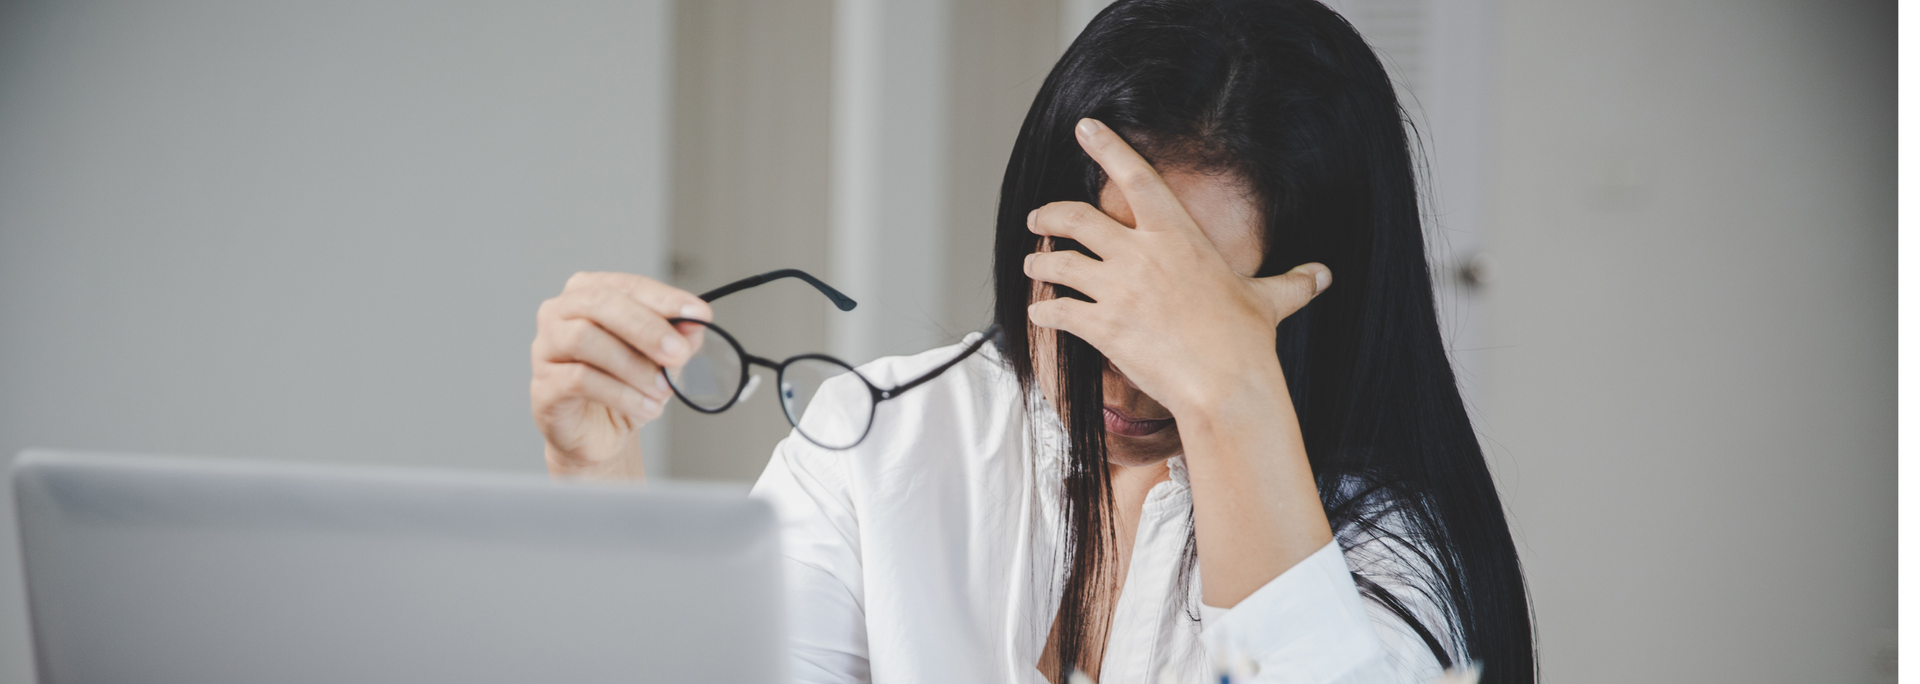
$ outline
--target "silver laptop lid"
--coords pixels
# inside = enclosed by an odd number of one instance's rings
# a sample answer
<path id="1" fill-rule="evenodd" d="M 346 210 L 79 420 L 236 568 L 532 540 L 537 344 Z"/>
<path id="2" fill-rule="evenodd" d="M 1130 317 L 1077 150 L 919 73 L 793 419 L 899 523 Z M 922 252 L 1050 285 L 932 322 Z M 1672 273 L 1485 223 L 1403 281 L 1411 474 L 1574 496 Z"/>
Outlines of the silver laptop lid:
<path id="1" fill-rule="evenodd" d="M 776 524 L 770 508 L 736 490 L 550 483 L 541 477 L 330 466 L 304 466 L 32 451 L 19 456 L 13 474 L 39 678 L 46 683 L 161 682 L 775 682 L 784 679 L 785 655 Z"/>

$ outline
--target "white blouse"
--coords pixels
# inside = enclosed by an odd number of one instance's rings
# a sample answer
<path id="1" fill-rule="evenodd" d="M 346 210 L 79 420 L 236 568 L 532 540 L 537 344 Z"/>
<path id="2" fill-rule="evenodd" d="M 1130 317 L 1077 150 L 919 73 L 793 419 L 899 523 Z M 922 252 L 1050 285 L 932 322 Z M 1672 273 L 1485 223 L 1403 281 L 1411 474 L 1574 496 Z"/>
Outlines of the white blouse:
<path id="1" fill-rule="evenodd" d="M 779 444 L 753 492 L 773 504 L 781 518 L 789 602 L 792 674 L 796 682 L 1046 682 L 1037 666 L 1058 607 L 1064 570 L 1060 501 L 1064 432 L 1052 410 L 1023 411 L 1027 399 L 991 344 L 941 376 L 879 405 L 870 433 L 860 445 L 844 451 L 822 450 L 794 433 Z M 1112 620 L 1100 678 L 1108 683 L 1218 682 L 1217 667 L 1257 673 L 1257 682 L 1427 682 L 1442 673 L 1430 648 L 1401 619 L 1361 596 L 1349 571 L 1393 559 L 1393 553 L 1343 552 L 1332 542 L 1229 609 L 1201 608 L 1198 570 L 1180 578 L 1192 504 L 1182 457 L 1170 460 L 1171 480 L 1155 485 L 1145 501 L 1129 567 Z M 881 388 L 894 386 L 954 357 L 966 343 L 910 356 L 879 359 L 858 370 Z M 835 411 L 853 404 L 833 397 L 836 392 L 866 391 L 850 378 L 828 383 L 804 420 L 846 420 Z M 1435 612 L 1416 592 L 1397 592 L 1437 635 Z"/>

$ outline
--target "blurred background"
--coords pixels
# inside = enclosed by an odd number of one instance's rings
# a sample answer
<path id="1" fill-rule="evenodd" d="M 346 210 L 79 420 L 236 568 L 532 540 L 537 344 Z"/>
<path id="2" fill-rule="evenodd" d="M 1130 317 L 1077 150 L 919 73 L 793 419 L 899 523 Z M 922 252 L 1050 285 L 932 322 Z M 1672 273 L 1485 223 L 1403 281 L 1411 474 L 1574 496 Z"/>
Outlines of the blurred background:
<path id="1" fill-rule="evenodd" d="M 542 3 L 415 0 L 261 3 L 232 0 L 0 0 L 0 455 L 31 446 L 542 472 L 541 444 L 526 409 L 534 309 L 576 270 L 637 271 L 696 291 L 761 271 L 793 266 L 821 275 L 863 303 L 842 314 L 793 280 L 724 300 L 716 315 L 761 356 L 824 350 L 860 361 L 952 342 L 987 323 L 990 226 L 1000 175 L 1026 107 L 1055 58 L 1103 2 L 1095 0 L 563 0 Z M 1505 498 L 1534 599 L 1544 682 L 1886 682 L 1895 676 L 1895 3 L 1858 0 L 1344 0 L 1336 3 L 1388 60 L 1425 142 L 1436 282 L 1462 385 Z M 751 482 L 787 426 L 765 392 L 720 417 L 676 409 L 646 432 L 651 472 L 666 477 Z M 0 684 L 33 679 L 10 500 L 0 503 Z"/>

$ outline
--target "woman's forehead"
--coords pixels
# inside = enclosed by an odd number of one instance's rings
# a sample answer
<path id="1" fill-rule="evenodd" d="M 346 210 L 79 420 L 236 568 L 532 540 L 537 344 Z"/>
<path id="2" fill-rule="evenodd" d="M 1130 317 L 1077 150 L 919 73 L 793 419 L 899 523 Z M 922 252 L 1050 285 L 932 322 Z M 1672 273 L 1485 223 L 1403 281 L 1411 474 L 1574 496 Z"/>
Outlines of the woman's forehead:
<path id="1" fill-rule="evenodd" d="M 1240 174 L 1228 172 L 1211 172 L 1174 168 L 1160 171 L 1162 177 L 1189 215 L 1220 252 L 1234 271 L 1244 276 L 1251 276 L 1259 267 L 1264 255 L 1264 221 L 1255 190 Z M 1101 209 L 1126 225 L 1135 226 L 1132 210 L 1116 187 L 1109 183 L 1103 186 L 1100 199 Z"/>

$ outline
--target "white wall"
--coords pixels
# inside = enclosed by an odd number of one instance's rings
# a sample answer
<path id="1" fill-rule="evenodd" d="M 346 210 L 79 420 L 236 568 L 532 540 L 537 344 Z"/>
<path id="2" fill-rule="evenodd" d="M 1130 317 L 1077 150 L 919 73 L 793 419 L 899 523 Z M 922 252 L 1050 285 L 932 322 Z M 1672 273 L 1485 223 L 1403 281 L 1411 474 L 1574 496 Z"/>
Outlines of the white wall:
<path id="1" fill-rule="evenodd" d="M 829 221 L 833 0 L 695 0 L 681 4 L 676 14 L 673 168 L 673 285 L 698 293 L 744 277 L 781 268 L 797 268 L 829 280 Z M 791 432 L 772 390 L 758 391 L 725 413 L 710 416 L 671 401 L 665 422 L 672 427 L 668 467 L 649 471 L 681 479 L 715 479 L 751 482 L 762 471 L 775 444 Z M 828 323 L 842 314 L 814 289 L 797 280 L 785 280 L 724 298 L 714 304 L 715 320 L 753 353 L 773 358 L 828 350 Z M 862 292 L 855 294 L 864 307 L 870 303 Z"/>
<path id="2" fill-rule="evenodd" d="M 1551 684 L 1630 682 L 1891 682 L 1875 661 L 1895 625 L 1895 37 L 1893 2 L 1694 0 L 1528 0 L 1500 3 L 1489 244 L 1505 272 L 1486 292 L 1491 329 L 1478 419 L 1509 508 L 1535 600 L 1543 668 Z"/>
<path id="3" fill-rule="evenodd" d="M 0 4 L 0 455 L 39 446 L 540 471 L 543 467 L 526 395 L 533 310 L 577 269 L 618 269 L 664 276 L 665 175 L 671 21 L 666 0 L 581 0 L 541 3 L 429 0 L 274 3 L 204 0 L 172 2 L 11 2 Z M 0 683 L 31 680 L 10 501 L 0 501 Z"/>
<path id="4" fill-rule="evenodd" d="M 834 11 L 830 280 L 862 305 L 852 311 L 829 316 L 828 345 L 834 354 L 857 364 L 882 356 L 910 354 L 950 341 L 935 333 L 945 320 L 943 237 L 947 232 L 949 147 L 947 143 L 952 2 L 948 0 L 837 0 Z"/>
<path id="5" fill-rule="evenodd" d="M 1061 27 L 1077 20 L 1082 28 L 1107 0 L 1064 0 L 1057 4 L 1027 0 L 969 0 L 953 4 L 950 73 L 947 186 L 947 231 L 943 237 L 944 321 L 938 333 L 944 340 L 957 340 L 967 332 L 987 328 L 992 316 L 992 250 L 999 193 L 1014 141 L 1039 88 L 1063 50 Z"/>

